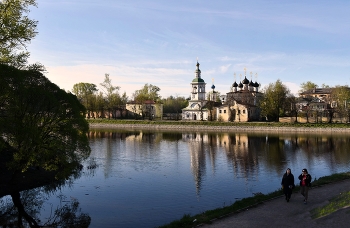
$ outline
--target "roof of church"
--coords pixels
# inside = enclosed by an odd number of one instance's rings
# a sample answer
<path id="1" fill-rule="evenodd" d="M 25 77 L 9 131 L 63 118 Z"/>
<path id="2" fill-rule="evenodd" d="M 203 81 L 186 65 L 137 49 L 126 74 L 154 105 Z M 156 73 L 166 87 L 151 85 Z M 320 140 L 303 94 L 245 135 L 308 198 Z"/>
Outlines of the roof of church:
<path id="1" fill-rule="evenodd" d="M 194 82 L 206 82 L 201 78 L 195 78 L 191 81 Z"/>

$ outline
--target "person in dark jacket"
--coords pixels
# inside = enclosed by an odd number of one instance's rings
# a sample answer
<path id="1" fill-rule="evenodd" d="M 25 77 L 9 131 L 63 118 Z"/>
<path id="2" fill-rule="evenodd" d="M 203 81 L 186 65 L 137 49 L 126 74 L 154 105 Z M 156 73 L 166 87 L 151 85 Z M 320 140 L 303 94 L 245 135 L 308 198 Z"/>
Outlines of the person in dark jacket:
<path id="1" fill-rule="evenodd" d="M 302 175 L 301 173 L 298 178 L 300 181 L 300 185 L 301 193 L 304 197 L 304 204 L 307 204 L 308 196 L 308 192 L 309 188 L 311 185 L 311 181 L 312 179 L 310 174 L 308 174 L 308 172 L 306 168 L 305 167 L 302 171 Z"/>
<path id="2" fill-rule="evenodd" d="M 287 169 L 284 175 L 283 175 L 281 183 L 283 191 L 284 192 L 286 201 L 289 202 L 290 198 L 291 198 L 292 190 L 295 186 L 294 181 L 294 175 L 292 173 L 290 168 L 287 168 Z"/>

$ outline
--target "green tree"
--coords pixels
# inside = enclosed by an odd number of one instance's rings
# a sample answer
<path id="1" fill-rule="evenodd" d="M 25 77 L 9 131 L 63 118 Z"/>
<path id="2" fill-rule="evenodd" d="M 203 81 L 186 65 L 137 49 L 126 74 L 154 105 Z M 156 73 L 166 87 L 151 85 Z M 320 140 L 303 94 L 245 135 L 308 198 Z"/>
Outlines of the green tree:
<path id="1" fill-rule="evenodd" d="M 139 103 L 143 103 L 146 100 L 151 100 L 156 102 L 160 102 L 161 97 L 159 94 L 160 88 L 151 84 L 145 84 L 140 90 L 136 90 L 133 95 L 135 101 Z"/>
<path id="2" fill-rule="evenodd" d="M 51 82 L 44 76 L 40 72 L 32 70 L 20 70 L 0 63 L 0 136 L 0 153 L 11 151 L 11 162 L 7 163 L 9 169 L 13 170 L 15 174 L 28 170 L 31 167 L 40 167 L 46 170 L 60 170 L 62 175 L 71 168 L 78 164 L 89 156 L 90 150 L 87 138 L 88 124 L 84 117 L 85 109 L 74 95 L 66 92 Z"/>
<path id="3" fill-rule="evenodd" d="M 185 99 L 185 97 L 177 97 L 171 96 L 165 99 L 162 99 L 163 107 L 163 113 L 168 113 L 175 114 L 176 112 L 176 116 L 174 117 L 173 118 L 173 114 L 171 118 L 177 120 L 179 119 L 179 113 L 181 113 L 183 108 L 187 107 L 188 105 L 188 100 Z"/>
<path id="4" fill-rule="evenodd" d="M 158 103 L 162 102 L 161 101 L 161 97 L 159 94 L 160 88 L 151 84 L 145 84 L 140 90 L 136 90 L 133 95 L 134 100 L 135 104 L 135 110 L 137 104 L 142 106 L 141 110 L 142 112 L 141 114 L 143 119 L 144 118 L 147 117 L 152 118 L 150 115 L 151 104 L 149 103 L 146 104 L 146 101 L 152 101 Z"/>
<path id="5" fill-rule="evenodd" d="M 26 49 L 26 45 L 36 36 L 37 32 L 36 33 L 37 22 L 28 18 L 29 8 L 31 6 L 37 6 L 36 1 L 34 0 L 2 0 L 0 3 L 0 63 L 6 64 L 14 66 L 18 68 L 23 68 L 27 64 L 27 60 L 30 54 Z"/>
<path id="6" fill-rule="evenodd" d="M 267 117 L 268 120 L 275 121 L 279 121 L 279 119 L 280 115 L 285 113 L 285 110 L 289 107 L 286 107 L 286 101 L 288 96 L 289 98 L 290 94 L 290 90 L 278 79 L 275 83 L 271 83 L 263 89 L 264 95 L 260 102 L 261 114 L 266 117 Z"/>
<path id="7" fill-rule="evenodd" d="M 106 108 L 108 111 L 108 118 L 110 118 L 111 116 L 111 110 L 112 112 L 112 117 L 113 117 L 116 110 L 119 107 L 123 104 L 122 98 L 120 96 L 119 92 L 118 92 L 120 88 L 119 86 L 114 86 L 112 85 L 112 81 L 109 76 L 109 74 L 105 74 L 105 78 L 103 83 L 100 84 L 103 88 L 106 98 Z"/>
<path id="8" fill-rule="evenodd" d="M 73 87 L 72 91 L 78 98 L 80 102 L 84 105 L 88 112 L 88 116 L 90 119 L 91 115 L 91 111 L 92 112 L 96 111 L 96 102 L 95 104 L 96 99 L 95 94 L 98 90 L 95 84 L 90 83 L 86 83 L 80 82 L 81 83 L 74 84 Z"/>
<path id="9" fill-rule="evenodd" d="M 300 84 L 300 88 L 299 93 L 301 93 L 307 91 L 311 89 L 317 88 L 318 86 L 318 85 L 310 81 L 306 81 L 308 82 L 304 82 Z"/>
<path id="10" fill-rule="evenodd" d="M 340 117 L 347 117 L 347 121 L 349 122 L 350 118 L 350 106 L 349 108 L 350 102 L 350 89 L 347 85 L 343 86 L 338 86 L 340 85 L 336 86 L 335 87 L 332 91 L 330 99 L 332 101 L 336 104 L 334 108 L 337 113 L 338 113 Z"/>

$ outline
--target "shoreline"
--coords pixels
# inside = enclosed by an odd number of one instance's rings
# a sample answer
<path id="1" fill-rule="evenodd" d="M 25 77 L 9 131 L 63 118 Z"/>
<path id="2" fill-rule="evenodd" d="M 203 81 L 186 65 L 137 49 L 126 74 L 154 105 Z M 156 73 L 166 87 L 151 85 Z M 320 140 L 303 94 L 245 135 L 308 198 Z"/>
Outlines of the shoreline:
<path id="1" fill-rule="evenodd" d="M 339 134 L 350 133 L 350 128 L 329 128 L 307 127 L 278 127 L 256 126 L 216 126 L 194 125 L 169 125 L 159 124 L 161 125 L 153 124 L 121 124 L 93 123 L 89 123 L 90 129 L 119 129 L 142 130 L 146 129 L 149 130 L 160 130 L 179 131 L 188 130 L 195 131 L 202 130 L 200 131 L 225 132 L 241 132 L 262 133 L 266 132 L 271 133 L 318 133 Z"/>

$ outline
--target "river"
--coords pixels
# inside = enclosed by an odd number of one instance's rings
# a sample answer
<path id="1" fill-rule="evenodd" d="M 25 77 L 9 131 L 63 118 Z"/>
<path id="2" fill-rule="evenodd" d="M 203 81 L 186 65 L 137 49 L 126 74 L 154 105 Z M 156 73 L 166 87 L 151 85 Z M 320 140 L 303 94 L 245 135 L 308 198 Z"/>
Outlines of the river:
<path id="1" fill-rule="evenodd" d="M 42 221 L 46 221 L 52 214 L 53 209 L 63 207 L 66 203 L 78 202 L 79 206 L 76 212 L 87 216 L 91 219 L 90 227 L 156 227 L 181 218 L 187 214 L 194 215 L 209 210 L 229 205 L 242 198 L 252 196 L 257 193 L 268 193 L 278 189 L 283 174 L 288 166 L 297 178 L 303 168 L 307 168 L 313 179 L 336 173 L 349 171 L 350 163 L 350 140 L 347 134 L 337 134 L 285 133 L 275 134 L 271 132 L 267 133 L 242 133 L 206 132 L 186 130 L 182 132 L 176 131 L 167 131 L 127 129 L 92 129 L 89 135 L 90 144 L 92 151 L 90 158 L 85 162 L 82 174 L 71 182 L 45 195 L 40 211 L 36 215 Z"/>

